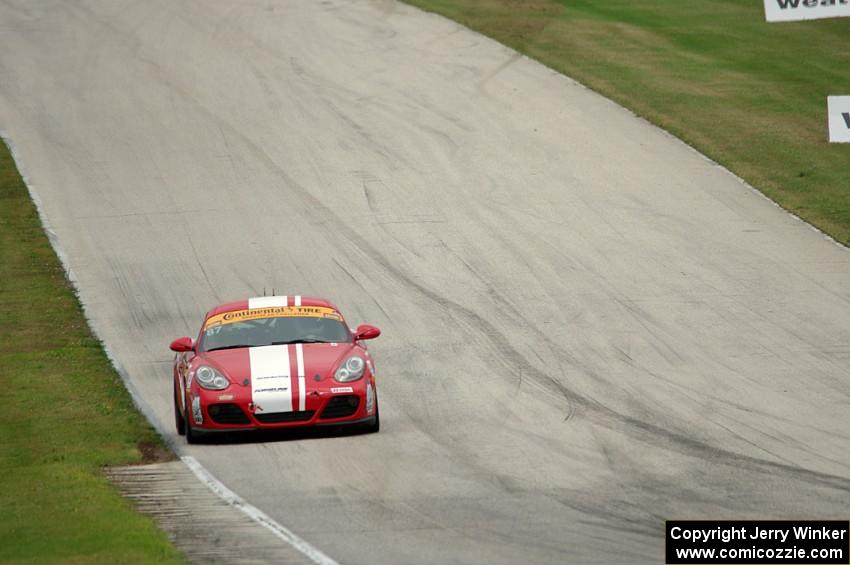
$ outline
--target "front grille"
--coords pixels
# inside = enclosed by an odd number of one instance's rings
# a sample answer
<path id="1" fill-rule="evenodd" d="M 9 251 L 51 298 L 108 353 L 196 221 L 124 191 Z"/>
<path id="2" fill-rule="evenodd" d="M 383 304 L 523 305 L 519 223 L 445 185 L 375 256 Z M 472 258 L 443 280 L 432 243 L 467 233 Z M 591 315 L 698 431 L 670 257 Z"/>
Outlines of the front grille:
<path id="1" fill-rule="evenodd" d="M 356 395 L 347 395 L 343 396 L 336 396 L 331 398 L 324 409 L 321 414 L 321 419 L 328 419 L 346 417 L 355 413 L 358 409 L 360 398 Z"/>
<path id="2" fill-rule="evenodd" d="M 250 424 L 250 420 L 236 404 L 214 404 L 209 406 L 207 410 L 211 419 L 216 423 L 221 424 Z"/>
<path id="3" fill-rule="evenodd" d="M 255 413 L 255 418 L 262 423 L 268 424 L 275 423 L 306 421 L 310 420 L 316 411 L 310 410 L 306 411 L 279 412 L 275 413 Z"/>

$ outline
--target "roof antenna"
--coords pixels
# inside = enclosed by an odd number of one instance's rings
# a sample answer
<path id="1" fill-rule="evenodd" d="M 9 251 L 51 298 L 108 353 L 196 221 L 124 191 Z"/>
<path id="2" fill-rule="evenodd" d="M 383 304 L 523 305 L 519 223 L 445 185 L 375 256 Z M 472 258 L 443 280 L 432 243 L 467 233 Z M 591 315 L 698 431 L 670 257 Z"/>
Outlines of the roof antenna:
<path id="1" fill-rule="evenodd" d="M 274 286 L 272 289 L 272 296 L 276 296 Z"/>
<path id="2" fill-rule="evenodd" d="M 267 288 L 263 287 L 263 295 L 265 298 L 266 294 L 266 289 Z"/>

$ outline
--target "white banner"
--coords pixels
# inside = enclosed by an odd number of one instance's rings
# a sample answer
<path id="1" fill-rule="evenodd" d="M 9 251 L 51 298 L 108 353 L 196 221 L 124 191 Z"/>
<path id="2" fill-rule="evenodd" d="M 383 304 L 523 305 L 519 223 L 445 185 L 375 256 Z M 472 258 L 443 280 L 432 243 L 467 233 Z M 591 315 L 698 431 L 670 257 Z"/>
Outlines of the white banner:
<path id="1" fill-rule="evenodd" d="M 850 143 L 850 96 L 828 96 L 828 103 L 829 141 L 833 143 Z"/>
<path id="2" fill-rule="evenodd" d="M 764 0 L 766 20 L 770 22 L 794 21 L 837 17 L 850 17 L 850 0 Z"/>

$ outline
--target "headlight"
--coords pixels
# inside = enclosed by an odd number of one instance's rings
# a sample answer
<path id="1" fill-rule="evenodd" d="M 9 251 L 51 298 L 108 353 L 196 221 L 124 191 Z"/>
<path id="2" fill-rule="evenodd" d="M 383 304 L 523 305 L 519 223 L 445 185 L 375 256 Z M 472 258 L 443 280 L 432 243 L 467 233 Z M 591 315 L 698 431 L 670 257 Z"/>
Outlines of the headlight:
<path id="1" fill-rule="evenodd" d="M 336 371 L 334 378 L 339 382 L 348 382 L 357 380 L 363 376 L 365 367 L 365 362 L 361 357 L 354 355 L 345 360 Z"/>
<path id="2" fill-rule="evenodd" d="M 221 390 L 227 388 L 231 383 L 218 371 L 208 366 L 199 366 L 195 372 L 195 378 L 201 387 L 210 390 Z"/>

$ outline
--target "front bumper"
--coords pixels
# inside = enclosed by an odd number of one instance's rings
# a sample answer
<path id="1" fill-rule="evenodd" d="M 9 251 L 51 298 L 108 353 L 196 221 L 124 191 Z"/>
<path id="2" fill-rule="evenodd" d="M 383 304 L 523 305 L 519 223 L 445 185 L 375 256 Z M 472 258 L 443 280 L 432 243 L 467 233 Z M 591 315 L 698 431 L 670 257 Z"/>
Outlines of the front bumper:
<path id="1" fill-rule="evenodd" d="M 354 424 L 372 423 L 376 419 L 374 396 L 374 388 L 369 392 L 366 387 L 375 387 L 371 383 L 358 387 L 350 393 L 340 394 L 325 393 L 310 396 L 304 411 L 296 411 L 268 413 L 254 407 L 248 399 L 233 398 L 221 399 L 219 394 L 204 392 L 194 398 L 200 405 L 202 421 L 191 415 L 193 429 L 203 432 L 298 428 L 317 426 L 336 426 Z"/>

